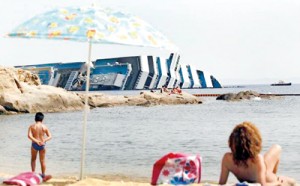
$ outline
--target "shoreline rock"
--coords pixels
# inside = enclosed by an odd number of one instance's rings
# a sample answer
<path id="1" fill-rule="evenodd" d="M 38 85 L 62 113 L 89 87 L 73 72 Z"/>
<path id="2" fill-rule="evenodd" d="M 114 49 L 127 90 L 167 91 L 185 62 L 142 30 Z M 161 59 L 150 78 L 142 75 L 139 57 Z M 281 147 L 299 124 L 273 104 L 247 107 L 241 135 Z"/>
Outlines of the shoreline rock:
<path id="1" fill-rule="evenodd" d="M 269 96 L 265 95 L 263 96 L 258 93 L 254 91 L 249 90 L 247 91 L 243 91 L 236 93 L 228 93 L 219 95 L 216 99 L 217 100 L 234 101 L 249 100 L 253 100 L 268 99 L 272 97 L 273 96 Z"/>
<path id="2" fill-rule="evenodd" d="M 99 93 L 95 94 L 96 93 L 90 93 L 88 96 L 88 102 L 91 107 L 101 107 L 122 106 L 126 105 L 131 106 L 148 106 L 163 105 L 186 104 L 200 104 L 203 102 L 197 97 L 187 93 L 177 94 L 167 94 L 155 92 L 156 93 L 143 91 L 139 95 L 121 96 L 122 95 L 114 96 Z M 77 93 L 80 98 L 81 96 L 82 102 L 84 102 L 85 95 L 80 93 Z"/>
<path id="3" fill-rule="evenodd" d="M 38 76 L 28 71 L 20 69 L 8 67 L 0 67 L 0 114 L 13 114 L 24 113 L 47 112 L 66 112 L 70 111 L 83 110 L 84 108 L 85 93 L 78 93 L 66 91 L 65 89 L 46 85 L 42 85 Z M 146 91 L 136 95 L 125 96 L 117 95 L 106 95 L 106 94 L 90 92 L 88 95 L 88 103 L 91 108 L 100 107 L 125 106 L 148 106 L 163 105 L 186 104 L 199 104 L 203 102 L 197 97 L 187 93 L 177 94 L 171 94 L 147 92 Z"/>

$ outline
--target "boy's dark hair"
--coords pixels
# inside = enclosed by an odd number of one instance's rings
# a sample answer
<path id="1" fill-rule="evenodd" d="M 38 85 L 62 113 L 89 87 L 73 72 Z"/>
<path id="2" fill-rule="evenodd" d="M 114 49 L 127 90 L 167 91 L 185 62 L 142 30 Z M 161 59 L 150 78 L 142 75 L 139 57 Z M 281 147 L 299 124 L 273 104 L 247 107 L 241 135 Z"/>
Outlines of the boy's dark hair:
<path id="1" fill-rule="evenodd" d="M 35 117 L 35 121 L 38 122 L 39 121 L 43 121 L 44 117 L 44 114 L 40 112 L 36 113 Z"/>

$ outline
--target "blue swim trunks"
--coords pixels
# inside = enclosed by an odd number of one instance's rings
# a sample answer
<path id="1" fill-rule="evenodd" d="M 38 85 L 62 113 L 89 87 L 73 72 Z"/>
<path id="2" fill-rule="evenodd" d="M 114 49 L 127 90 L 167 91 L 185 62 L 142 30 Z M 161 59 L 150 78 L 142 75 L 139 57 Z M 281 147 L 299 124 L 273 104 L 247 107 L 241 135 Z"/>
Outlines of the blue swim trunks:
<path id="1" fill-rule="evenodd" d="M 45 145 L 39 146 L 37 143 L 33 142 L 32 145 L 33 148 L 38 151 L 43 150 L 45 149 Z"/>

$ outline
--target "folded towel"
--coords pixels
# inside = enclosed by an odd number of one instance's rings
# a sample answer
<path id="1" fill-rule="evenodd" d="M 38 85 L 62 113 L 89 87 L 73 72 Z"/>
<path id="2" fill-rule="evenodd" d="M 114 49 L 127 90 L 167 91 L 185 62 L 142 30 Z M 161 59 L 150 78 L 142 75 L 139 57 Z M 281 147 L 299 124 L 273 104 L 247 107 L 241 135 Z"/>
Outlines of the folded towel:
<path id="1" fill-rule="evenodd" d="M 3 181 L 4 184 L 12 185 L 25 186 L 31 186 L 40 184 L 43 180 L 43 178 L 38 174 L 31 172 L 26 172 L 18 175 L 9 179 Z"/>

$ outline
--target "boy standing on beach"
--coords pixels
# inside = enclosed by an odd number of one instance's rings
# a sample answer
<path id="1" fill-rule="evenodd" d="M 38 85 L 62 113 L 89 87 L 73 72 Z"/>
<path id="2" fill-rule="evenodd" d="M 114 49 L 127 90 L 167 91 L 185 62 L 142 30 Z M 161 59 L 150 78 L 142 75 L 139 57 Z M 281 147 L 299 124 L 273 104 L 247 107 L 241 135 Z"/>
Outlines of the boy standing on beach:
<path id="1" fill-rule="evenodd" d="M 49 141 L 52 137 L 50 132 L 47 127 L 43 123 L 44 116 L 43 113 L 39 112 L 35 114 L 35 123 L 31 125 L 30 126 L 28 130 L 28 138 L 32 141 L 31 152 L 31 164 L 32 172 L 35 172 L 37 155 L 39 152 L 39 155 L 41 167 L 42 174 L 41 175 L 44 180 L 45 178 L 45 174 L 46 168 L 45 159 L 46 151 L 45 146 L 47 141 Z M 47 136 L 45 139 L 45 135 Z"/>

